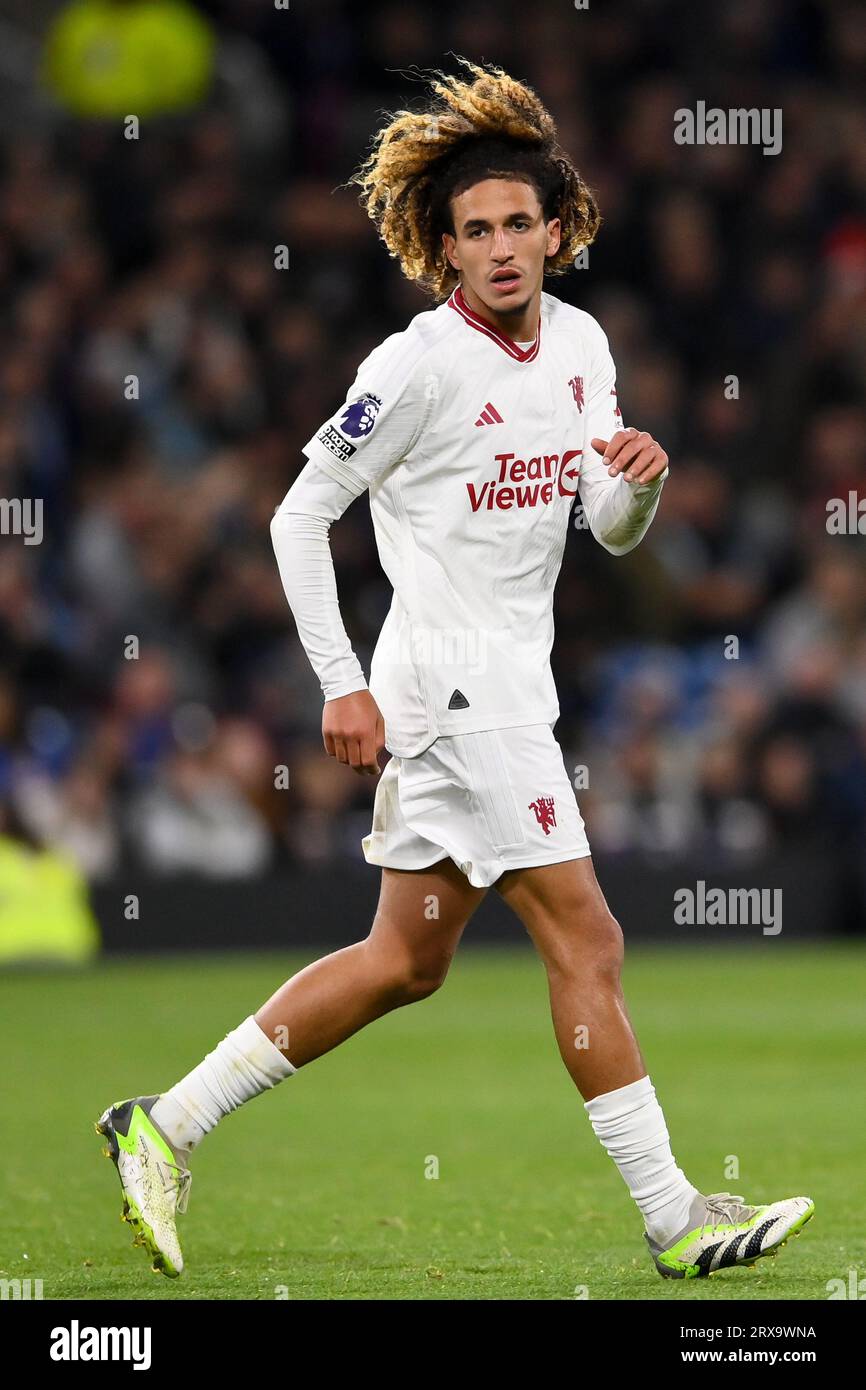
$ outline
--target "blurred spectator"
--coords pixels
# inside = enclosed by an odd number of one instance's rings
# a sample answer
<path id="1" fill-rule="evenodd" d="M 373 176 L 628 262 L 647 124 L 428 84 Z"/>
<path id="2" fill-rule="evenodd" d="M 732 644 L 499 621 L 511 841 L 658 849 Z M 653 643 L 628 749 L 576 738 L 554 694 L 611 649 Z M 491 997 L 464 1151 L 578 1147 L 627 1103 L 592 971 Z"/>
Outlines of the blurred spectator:
<path id="1" fill-rule="evenodd" d="M 136 850 L 145 866 L 158 873 L 196 872 L 213 878 L 254 876 L 268 868 L 273 848 L 265 822 L 207 755 L 179 751 L 171 756 L 153 785 L 133 796 L 128 819 Z"/>
<path id="2" fill-rule="evenodd" d="M 44 544 L 0 538 L 0 773 L 24 821 L 98 881 L 134 862 L 156 871 L 248 876 L 280 862 L 323 863 L 360 852 L 375 789 L 323 754 L 320 691 L 295 635 L 269 544 L 269 517 L 305 461 L 299 448 L 341 401 L 363 355 L 431 303 L 399 275 L 343 181 L 362 157 L 382 106 L 415 96 L 408 65 L 446 66 L 448 49 L 493 59 L 535 86 L 553 107 L 562 138 L 599 194 L 605 221 L 587 268 L 544 287 L 596 314 L 612 341 L 625 420 L 656 432 L 673 458 L 662 506 L 645 542 L 615 562 L 583 532 L 570 532 L 557 592 L 555 662 L 566 763 L 589 768 L 589 787 L 578 792 L 594 849 L 656 861 L 696 853 L 709 868 L 807 844 L 858 864 L 866 841 L 866 553 L 863 535 L 828 533 L 827 502 L 866 498 L 866 52 L 859 10 L 843 2 L 702 10 L 678 0 L 631 0 L 584 12 L 539 0 L 528 32 L 513 0 L 496 7 L 443 0 L 434 25 L 421 3 L 277 7 L 207 0 L 198 8 L 154 0 L 79 0 L 63 9 L 46 36 L 44 68 L 67 115 L 7 128 L 0 170 L 0 494 L 44 499 Z M 363 497 L 330 532 L 347 629 L 366 667 L 389 601 Z M 784 107 L 784 149 L 772 159 L 747 146 L 681 147 L 672 140 L 675 109 L 717 95 L 721 105 Z M 123 141 L 119 117 L 175 112 Z M 22 33 L 36 18 L 23 4 L 15 10 Z M 275 269 L 274 250 L 288 247 L 289 269 Z"/>
<path id="3" fill-rule="evenodd" d="M 45 844 L 63 852 L 75 861 L 89 880 L 98 881 L 108 878 L 118 869 L 120 861 L 120 845 L 118 827 L 112 813 L 108 786 L 95 768 L 79 763 L 56 782 L 44 774 L 21 778 L 17 803 L 24 821 L 38 833 Z"/>

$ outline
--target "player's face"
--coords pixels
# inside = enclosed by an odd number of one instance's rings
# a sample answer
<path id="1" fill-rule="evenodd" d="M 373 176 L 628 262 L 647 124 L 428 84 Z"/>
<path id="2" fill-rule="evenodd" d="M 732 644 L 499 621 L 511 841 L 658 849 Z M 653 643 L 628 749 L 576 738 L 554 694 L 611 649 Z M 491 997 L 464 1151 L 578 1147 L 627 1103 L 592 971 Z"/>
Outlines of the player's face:
<path id="1" fill-rule="evenodd" d="M 495 316 L 513 322 L 525 317 L 540 296 L 546 257 L 555 254 L 560 244 L 560 221 L 556 218 L 545 224 L 537 194 L 530 184 L 516 180 L 491 178 L 481 181 L 450 201 L 456 236 L 443 233 L 443 242 L 450 261 L 461 273 L 462 288 L 471 302 L 473 296 Z M 512 272 L 510 278 L 503 278 L 504 271 Z"/>

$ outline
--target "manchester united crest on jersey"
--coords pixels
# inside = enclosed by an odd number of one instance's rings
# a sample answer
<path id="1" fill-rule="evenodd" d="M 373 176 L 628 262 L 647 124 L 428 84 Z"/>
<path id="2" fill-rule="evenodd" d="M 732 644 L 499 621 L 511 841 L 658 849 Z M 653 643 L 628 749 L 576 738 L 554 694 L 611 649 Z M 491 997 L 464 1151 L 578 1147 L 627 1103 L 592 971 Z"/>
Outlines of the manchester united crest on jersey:
<path id="1" fill-rule="evenodd" d="M 568 383 L 572 390 L 577 408 L 579 413 L 582 413 L 584 405 L 584 390 L 583 377 L 579 375 L 572 378 Z"/>

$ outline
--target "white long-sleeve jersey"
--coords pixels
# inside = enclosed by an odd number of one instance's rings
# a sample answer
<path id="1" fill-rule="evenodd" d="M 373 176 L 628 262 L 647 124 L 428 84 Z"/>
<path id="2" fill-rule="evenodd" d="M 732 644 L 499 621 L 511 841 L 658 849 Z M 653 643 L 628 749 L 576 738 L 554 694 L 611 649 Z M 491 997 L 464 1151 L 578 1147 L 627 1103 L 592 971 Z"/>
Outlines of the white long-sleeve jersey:
<path id="1" fill-rule="evenodd" d="M 303 448 L 308 462 L 276 511 L 271 530 L 280 575 L 303 644 L 328 700 L 365 688 L 367 683 L 341 621 L 328 539 L 329 526 L 367 488 L 380 561 L 393 589 L 393 599 L 373 655 L 369 687 L 384 717 L 387 748 L 396 756 L 415 756 L 439 736 L 557 720 L 559 706 L 549 660 L 554 635 L 553 594 L 576 497 L 594 537 L 613 554 L 624 554 L 639 542 L 653 519 L 666 473 L 649 485 L 630 485 L 620 474 L 612 479 L 590 439 L 608 439 L 623 427 L 608 340 L 594 317 L 543 292 L 537 335 L 523 348 L 470 310 L 458 286 L 443 305 L 415 316 L 404 331 L 389 336 L 364 359 L 343 404 Z"/>

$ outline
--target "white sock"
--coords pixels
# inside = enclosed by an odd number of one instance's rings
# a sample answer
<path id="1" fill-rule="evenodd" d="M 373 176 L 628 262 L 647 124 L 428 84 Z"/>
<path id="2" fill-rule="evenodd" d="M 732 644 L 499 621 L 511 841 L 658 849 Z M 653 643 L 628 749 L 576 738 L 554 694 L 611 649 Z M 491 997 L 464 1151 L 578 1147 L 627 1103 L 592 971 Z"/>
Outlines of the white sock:
<path id="1" fill-rule="evenodd" d="M 173 1147 L 189 1152 L 216 1126 L 221 1119 L 245 1102 L 267 1090 L 297 1070 L 286 1058 L 256 1023 L 254 1016 L 249 1016 L 217 1045 L 196 1068 L 160 1097 L 153 1107 L 151 1117 Z"/>
<path id="2" fill-rule="evenodd" d="M 595 1133 L 619 1170 L 643 1216 L 649 1237 L 662 1244 L 667 1243 L 688 1221 L 690 1205 L 698 1191 L 675 1163 L 663 1114 L 648 1075 L 636 1081 L 583 1103 Z"/>

